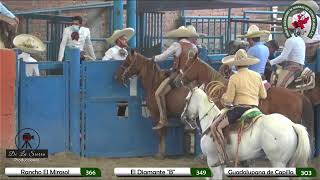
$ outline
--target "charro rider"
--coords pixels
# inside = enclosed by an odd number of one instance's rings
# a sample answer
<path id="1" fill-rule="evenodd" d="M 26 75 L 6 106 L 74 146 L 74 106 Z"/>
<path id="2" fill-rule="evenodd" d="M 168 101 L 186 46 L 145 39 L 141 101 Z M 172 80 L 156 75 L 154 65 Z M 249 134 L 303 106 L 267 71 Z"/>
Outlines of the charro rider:
<path id="1" fill-rule="evenodd" d="M 171 69 L 170 76 L 163 81 L 159 86 L 155 93 L 156 101 L 159 109 L 160 115 L 160 120 L 156 126 L 152 129 L 160 129 L 167 125 L 166 101 L 165 100 L 166 95 L 171 89 L 175 87 L 175 83 L 172 83 L 176 80 L 182 75 L 183 63 L 187 61 L 190 55 L 195 55 L 198 51 L 196 45 L 191 42 L 188 38 L 195 38 L 199 37 L 194 27 L 190 25 L 186 27 L 184 26 L 179 27 L 179 28 L 169 32 L 166 35 L 166 37 L 171 38 L 177 38 L 179 42 L 174 42 L 168 49 L 161 54 L 153 57 L 152 59 L 157 62 L 158 61 L 162 61 L 167 59 L 170 55 L 174 55 L 174 61 Z"/>
<path id="2" fill-rule="evenodd" d="M 265 30 L 260 30 L 258 26 L 254 25 L 251 25 L 248 29 L 247 34 L 238 36 L 238 37 L 245 38 L 246 37 L 250 47 L 247 52 L 249 54 L 247 55 L 253 56 L 259 59 L 259 62 L 256 64 L 249 67 L 249 69 L 259 73 L 262 77 L 264 76 L 264 72 L 267 60 L 268 60 L 269 54 L 269 49 L 265 46 L 263 42 L 260 42 L 262 37 L 267 35 L 271 33 L 270 32 Z"/>
<path id="3" fill-rule="evenodd" d="M 115 44 L 112 48 L 108 49 L 105 53 L 105 55 L 102 60 L 125 60 L 128 54 L 127 50 L 124 48 L 127 48 L 129 39 L 134 35 L 134 29 L 132 28 L 124 28 L 126 29 L 119 30 L 115 30 L 111 37 L 110 37 L 106 39 L 109 44 Z"/>
<path id="4" fill-rule="evenodd" d="M 41 40 L 34 36 L 27 34 L 20 34 L 14 38 L 13 43 L 15 46 L 15 47 L 19 48 L 22 52 L 19 56 L 18 54 L 18 59 L 22 59 L 25 62 L 37 62 L 37 60 L 30 56 L 33 55 L 38 54 L 44 52 L 46 48 L 44 43 Z M 38 76 L 40 75 L 38 67 L 38 64 L 27 64 L 26 67 L 26 76 Z"/>
<path id="5" fill-rule="evenodd" d="M 242 115 L 246 111 L 254 107 L 258 106 L 260 97 L 263 99 L 267 97 L 267 94 L 261 78 L 260 74 L 248 69 L 249 66 L 259 63 L 258 59 L 252 56 L 248 56 L 245 50 L 240 49 L 233 55 L 223 58 L 222 63 L 229 65 L 233 65 L 237 68 L 237 73 L 233 74 L 230 78 L 227 89 L 226 93 L 222 96 L 221 100 L 224 105 L 228 106 L 232 106 L 229 110 L 227 109 L 222 110 L 222 115 L 215 120 L 211 126 L 211 132 L 215 137 L 217 145 L 220 155 L 222 155 L 221 161 L 223 162 L 226 157 L 224 150 L 224 139 L 222 129 L 231 124 L 236 122 Z M 226 113 L 226 116 L 223 115 Z"/>
<path id="6" fill-rule="evenodd" d="M 305 59 L 305 51 L 306 47 L 305 43 L 301 37 L 296 33 L 294 33 L 291 37 L 286 40 L 283 51 L 282 52 L 278 57 L 270 61 L 270 64 L 273 65 L 277 64 L 282 63 L 283 67 L 283 69 L 279 75 L 278 78 L 276 85 L 278 87 L 287 87 L 296 77 L 300 75 L 303 70 Z M 294 28 L 292 24 L 292 18 L 288 18 L 288 28 L 290 31 L 294 31 Z M 274 79 L 271 80 L 274 81 Z M 272 77 L 273 79 L 273 74 Z"/>

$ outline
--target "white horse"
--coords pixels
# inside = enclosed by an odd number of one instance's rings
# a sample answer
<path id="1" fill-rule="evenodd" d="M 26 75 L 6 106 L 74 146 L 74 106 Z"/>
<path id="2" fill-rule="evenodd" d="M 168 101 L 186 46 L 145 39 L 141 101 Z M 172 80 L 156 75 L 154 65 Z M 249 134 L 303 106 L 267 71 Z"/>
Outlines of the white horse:
<path id="1" fill-rule="evenodd" d="M 270 160 L 273 167 L 286 167 L 289 163 L 291 166 L 297 163 L 305 167 L 310 156 L 310 146 L 308 134 L 304 126 L 294 123 L 284 116 L 283 115 L 274 113 L 269 115 L 264 115 L 257 120 L 251 128 L 243 133 L 241 142 L 239 148 L 239 161 L 254 159 L 258 157 L 266 156 Z M 197 117 L 199 117 L 201 129 L 202 129 L 201 148 L 203 153 L 207 156 L 207 163 L 213 174 L 213 179 L 223 179 L 223 168 L 220 162 L 216 145 L 209 133 L 204 134 L 220 111 L 214 103 L 209 101 L 207 94 L 203 91 L 203 87 L 201 88 L 196 87 L 190 91 L 186 99 L 187 103 L 181 117 L 182 120 L 186 121 L 193 126 L 195 125 Z M 235 157 L 237 146 L 237 132 L 235 132 L 230 134 L 230 144 L 225 148 L 230 159 L 234 159 Z"/>

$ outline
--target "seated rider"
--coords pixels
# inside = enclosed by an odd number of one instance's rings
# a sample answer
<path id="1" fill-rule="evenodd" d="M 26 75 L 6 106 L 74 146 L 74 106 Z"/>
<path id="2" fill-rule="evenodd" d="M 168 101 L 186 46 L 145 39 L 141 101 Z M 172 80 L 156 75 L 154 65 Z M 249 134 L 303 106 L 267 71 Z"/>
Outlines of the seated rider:
<path id="1" fill-rule="evenodd" d="M 242 115 L 246 111 L 254 107 L 257 107 L 259 103 L 259 98 L 263 99 L 267 97 L 267 94 L 260 74 L 247 68 L 252 65 L 259 63 L 258 59 L 252 56 L 248 56 L 245 50 L 240 49 L 233 55 L 223 58 L 222 63 L 229 65 L 234 65 L 238 71 L 230 77 L 226 93 L 221 97 L 222 104 L 229 106 L 233 106 L 229 110 L 227 109 L 222 110 L 222 114 L 215 120 L 211 126 L 211 131 L 216 141 L 219 153 L 223 156 L 221 159 L 222 163 L 226 159 L 226 155 L 224 149 L 224 139 L 222 129 L 231 124 L 236 122 Z M 225 118 L 224 113 L 227 113 Z"/>
<path id="2" fill-rule="evenodd" d="M 171 89 L 175 87 L 173 81 L 181 76 L 183 67 L 189 58 L 193 57 L 187 57 L 191 54 L 197 54 L 197 47 L 188 39 L 190 38 L 199 37 L 194 27 L 192 26 L 184 27 L 186 26 L 182 26 L 177 29 L 167 33 L 166 37 L 172 38 L 176 38 L 180 41 L 174 43 L 165 51 L 161 54 L 153 57 L 152 60 L 156 62 L 166 60 L 170 55 L 174 55 L 174 61 L 170 73 L 169 77 L 164 80 L 159 86 L 155 93 L 156 103 L 157 103 L 160 115 L 160 119 L 157 125 L 152 129 L 160 129 L 167 125 L 166 101 L 165 100 L 166 95 Z M 189 53 L 192 51 L 194 53 Z"/>
<path id="3" fill-rule="evenodd" d="M 283 51 L 282 52 L 278 57 L 270 61 L 271 66 L 281 63 L 283 67 L 283 71 L 280 74 L 277 81 L 276 86 L 277 87 L 286 87 L 297 77 L 302 73 L 304 67 L 305 59 L 305 54 L 306 46 L 304 41 L 300 36 L 301 33 L 298 32 L 298 27 L 295 33 L 295 29 L 292 24 L 292 18 L 288 18 L 288 29 L 293 33 L 291 37 L 286 40 Z M 274 84 L 276 83 L 274 82 L 273 75 L 271 77 L 271 83 Z"/>

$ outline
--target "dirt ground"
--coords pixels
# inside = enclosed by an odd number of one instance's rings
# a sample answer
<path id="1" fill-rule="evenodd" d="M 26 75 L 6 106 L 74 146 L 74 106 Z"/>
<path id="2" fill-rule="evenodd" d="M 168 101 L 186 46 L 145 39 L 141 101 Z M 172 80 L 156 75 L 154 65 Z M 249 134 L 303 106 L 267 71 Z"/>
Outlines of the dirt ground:
<path id="1" fill-rule="evenodd" d="M 117 178 L 113 173 L 114 167 L 207 167 L 205 162 L 198 160 L 193 156 L 189 156 L 169 157 L 163 160 L 157 159 L 153 157 L 122 158 L 88 158 L 80 157 L 70 153 L 61 153 L 53 155 L 50 155 L 48 159 L 40 159 L 39 161 L 31 162 L 19 162 L 12 159 L 6 159 L 3 150 L 0 155 L 0 180 L 10 179 L 52 179 L 89 179 L 87 178 L 64 178 L 58 178 L 38 177 L 40 178 L 30 177 L 16 178 L 8 177 L 4 175 L 4 168 L 7 167 L 68 167 L 98 167 L 102 172 L 102 178 L 88 178 L 91 179 L 107 179 L 105 180 L 114 179 L 153 179 L 157 180 L 162 179 L 201 179 L 199 178 L 162 178 Z M 312 160 L 312 165 L 309 166 L 316 168 L 318 176 L 319 177 L 315 179 L 320 179 L 320 156 Z M 257 161 L 255 166 L 268 167 L 268 163 L 261 161 Z M 247 177 L 242 179 L 248 179 Z M 264 179 L 270 179 L 269 177 Z"/>

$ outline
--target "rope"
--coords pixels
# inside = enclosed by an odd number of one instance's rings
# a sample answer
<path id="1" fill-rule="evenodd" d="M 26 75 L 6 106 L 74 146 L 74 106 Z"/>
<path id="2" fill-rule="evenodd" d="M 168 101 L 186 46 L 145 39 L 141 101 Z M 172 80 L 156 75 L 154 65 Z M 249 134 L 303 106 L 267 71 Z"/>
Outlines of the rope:
<path id="1" fill-rule="evenodd" d="M 220 98 L 225 91 L 225 87 L 224 83 L 223 83 L 219 81 L 212 81 L 208 83 L 205 89 L 205 93 L 206 92 L 208 97 L 210 101 L 215 102 L 219 99 L 220 99 Z"/>

